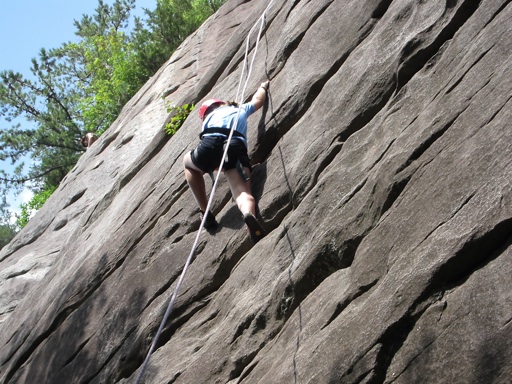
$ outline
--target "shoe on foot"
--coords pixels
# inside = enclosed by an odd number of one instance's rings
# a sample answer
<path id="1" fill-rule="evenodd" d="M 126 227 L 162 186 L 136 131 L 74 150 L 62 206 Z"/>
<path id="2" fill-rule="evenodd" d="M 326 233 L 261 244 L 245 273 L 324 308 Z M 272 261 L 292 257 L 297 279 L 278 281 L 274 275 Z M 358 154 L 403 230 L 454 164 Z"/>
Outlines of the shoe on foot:
<path id="1" fill-rule="evenodd" d="M 211 211 L 207 211 L 209 212 L 207 213 L 204 225 L 204 228 L 208 230 L 215 229 L 218 225 L 217 221 L 216 221 L 215 217 Z M 204 213 L 202 212 L 201 211 L 200 216 L 201 222 L 203 219 Z"/>
<path id="2" fill-rule="evenodd" d="M 260 223 L 257 219 L 251 212 L 244 214 L 244 221 L 247 226 L 249 234 L 254 243 L 256 243 L 263 238 L 266 234 L 264 229 Z"/>

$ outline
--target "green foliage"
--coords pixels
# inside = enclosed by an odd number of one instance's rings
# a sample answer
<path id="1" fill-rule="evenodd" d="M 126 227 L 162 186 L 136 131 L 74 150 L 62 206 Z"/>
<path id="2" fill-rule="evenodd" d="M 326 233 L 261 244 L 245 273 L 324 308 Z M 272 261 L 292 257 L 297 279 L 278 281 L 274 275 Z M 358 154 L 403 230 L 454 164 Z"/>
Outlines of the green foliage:
<path id="1" fill-rule="evenodd" d="M 131 48 L 121 28 L 126 26 L 130 11 L 134 6 L 135 0 L 116 0 L 112 6 L 106 5 L 100 0 L 94 19 L 85 15 L 80 22 L 75 22 L 77 34 L 81 39 L 78 43 L 67 43 L 56 49 L 47 50 L 41 49 L 38 59 L 32 59 L 32 77 L 28 78 L 12 71 L 0 71 L 0 116 L 14 124 L 9 128 L 2 129 L 0 136 L 0 159 L 19 165 L 16 171 L 10 175 L 2 170 L 0 174 L 4 192 L 10 188 L 30 187 L 36 193 L 56 186 L 75 164 L 84 150 L 79 140 L 87 131 L 100 135 L 113 121 L 126 101 L 134 94 L 143 81 L 133 85 L 130 69 L 130 55 L 125 55 Z M 19 163 L 22 158 L 31 160 L 27 173 L 23 171 L 23 164 Z M 29 123 L 21 126 L 22 119 Z"/>
<path id="2" fill-rule="evenodd" d="M 29 202 L 20 205 L 21 211 L 17 216 L 15 226 L 20 230 L 26 226 L 32 216 L 43 206 L 46 201 L 52 194 L 56 188 L 52 188 L 45 190 L 35 194 Z"/>
<path id="3" fill-rule="evenodd" d="M 0 179 L 6 184 L 23 185 L 30 181 L 39 180 L 35 187 L 42 187 L 62 178 L 76 162 L 81 149 L 74 137 L 80 136 L 79 113 L 73 100 L 76 89 L 70 89 L 64 76 L 55 50 L 49 51 L 42 49 L 39 54 L 39 60 L 33 59 L 31 69 L 34 79 L 26 79 L 21 74 L 8 71 L 0 71 L 0 114 L 6 121 L 14 123 L 11 128 L 2 128 L 0 135 L 0 160 L 9 160 L 14 164 L 19 164 L 13 175 L 7 175 L 5 171 L 0 171 Z M 22 158 L 32 159 L 33 163 L 28 173 L 23 173 Z M 21 129 L 20 118 L 24 118 L 29 123 Z"/>
<path id="4" fill-rule="evenodd" d="M 131 44 L 124 33 L 112 29 L 103 36 L 99 35 L 88 37 L 78 44 L 69 44 L 67 48 L 81 53 L 84 61 L 84 68 L 86 73 L 95 74 L 90 76 L 90 80 L 82 98 L 78 104 L 82 114 L 85 130 L 99 135 L 113 122 L 126 102 L 133 96 L 147 78 L 139 78 L 134 62 L 134 56 Z"/>
<path id="5" fill-rule="evenodd" d="M 5 224 L 0 224 L 0 249 L 1 249 L 11 241 L 14 237 L 16 233 L 16 232 L 12 226 Z"/>
<path id="6" fill-rule="evenodd" d="M 171 136 L 175 134 L 183 124 L 190 113 L 194 110 L 195 106 L 192 104 L 185 104 L 181 106 L 170 106 L 167 108 L 167 112 L 173 115 L 171 118 L 170 122 L 165 125 L 165 131 Z"/>
<path id="7" fill-rule="evenodd" d="M 132 34 L 127 28 L 131 10 L 135 7 L 135 0 L 117 0 L 111 7 L 100 1 L 94 17 L 84 16 L 80 22 L 75 21 L 78 36 L 82 39 L 77 43 L 68 43 L 63 46 L 63 50 L 68 57 L 73 57 L 75 63 L 81 70 L 87 81 L 82 84 L 81 88 L 83 92 L 78 104 L 81 111 L 85 130 L 99 135 L 112 124 L 125 104 L 141 87 L 151 74 L 147 73 L 137 65 L 137 55 Z M 143 28 L 138 19 L 137 21 L 138 28 Z"/>
<path id="8" fill-rule="evenodd" d="M 8 207 L 4 199 L 4 201 L 0 203 L 0 249 L 6 245 L 13 239 L 16 234 L 16 230 L 14 226 L 10 224 L 10 215 L 7 209 Z"/>
<path id="9" fill-rule="evenodd" d="M 145 69 L 147 73 L 155 73 L 170 56 L 170 54 L 212 14 L 218 10 L 218 8 L 227 0 L 157 0 L 156 10 L 150 11 L 146 11 L 148 16 L 148 29 L 140 28 L 136 28 L 134 43 L 136 48 L 137 60 L 140 67 Z"/>

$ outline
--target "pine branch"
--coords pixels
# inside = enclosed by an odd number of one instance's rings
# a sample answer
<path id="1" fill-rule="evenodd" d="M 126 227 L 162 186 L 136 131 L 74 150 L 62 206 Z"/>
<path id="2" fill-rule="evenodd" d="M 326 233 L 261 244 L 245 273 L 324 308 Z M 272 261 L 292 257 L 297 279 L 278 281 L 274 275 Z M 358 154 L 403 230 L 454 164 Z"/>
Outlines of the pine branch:
<path id="1" fill-rule="evenodd" d="M 0 177 L 0 181 L 3 182 L 13 184 L 23 184 L 28 182 L 31 181 L 37 180 L 51 173 L 52 172 L 60 170 L 64 170 L 68 167 L 72 165 L 73 164 L 67 164 L 65 165 L 61 165 L 53 167 L 35 175 L 29 176 L 24 177 L 16 179 L 12 178 Z"/>

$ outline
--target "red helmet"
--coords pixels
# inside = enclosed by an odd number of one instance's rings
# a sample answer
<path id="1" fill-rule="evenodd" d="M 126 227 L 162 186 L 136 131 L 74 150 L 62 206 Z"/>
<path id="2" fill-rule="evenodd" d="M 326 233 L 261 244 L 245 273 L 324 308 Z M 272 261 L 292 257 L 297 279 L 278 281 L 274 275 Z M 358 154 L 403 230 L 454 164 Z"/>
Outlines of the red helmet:
<path id="1" fill-rule="evenodd" d="M 203 103 L 199 109 L 199 116 L 201 120 L 203 120 L 206 112 L 209 107 L 216 104 L 220 104 L 224 102 L 223 101 L 218 99 L 210 99 L 203 102 Z"/>

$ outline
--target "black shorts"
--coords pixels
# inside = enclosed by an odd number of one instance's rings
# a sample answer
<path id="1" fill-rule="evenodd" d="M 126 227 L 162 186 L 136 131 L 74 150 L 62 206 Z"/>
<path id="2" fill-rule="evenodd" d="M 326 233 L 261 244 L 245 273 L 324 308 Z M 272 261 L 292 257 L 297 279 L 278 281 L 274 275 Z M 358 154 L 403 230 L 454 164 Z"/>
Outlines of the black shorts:
<path id="1" fill-rule="evenodd" d="M 224 152 L 224 143 L 226 142 L 226 138 L 222 136 L 204 136 L 201 140 L 197 148 L 191 151 L 191 157 L 194 164 L 205 173 L 209 173 L 220 167 L 220 163 Z M 230 143 L 228 150 L 227 158 L 222 167 L 223 170 L 235 169 L 239 160 L 243 168 L 246 167 L 252 170 L 246 147 L 243 141 L 233 138 Z"/>

